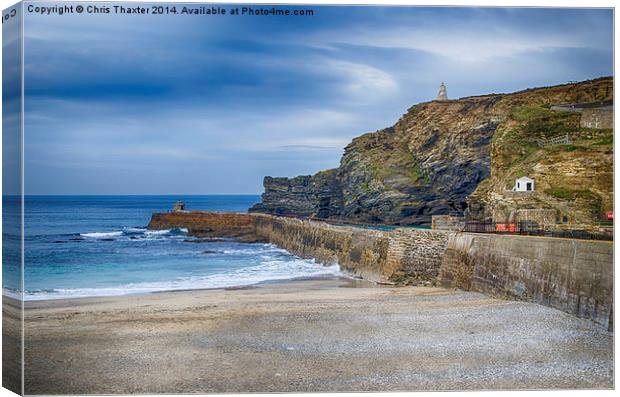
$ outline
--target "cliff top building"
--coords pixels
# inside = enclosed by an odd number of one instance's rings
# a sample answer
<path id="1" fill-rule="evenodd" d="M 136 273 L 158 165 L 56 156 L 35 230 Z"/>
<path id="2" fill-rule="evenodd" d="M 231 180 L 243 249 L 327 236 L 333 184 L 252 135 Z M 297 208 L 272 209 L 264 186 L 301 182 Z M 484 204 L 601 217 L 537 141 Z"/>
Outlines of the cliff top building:
<path id="1" fill-rule="evenodd" d="M 448 100 L 447 91 L 446 87 L 444 84 L 444 82 L 442 82 L 439 88 L 438 94 L 437 96 L 437 100 L 443 101 Z"/>

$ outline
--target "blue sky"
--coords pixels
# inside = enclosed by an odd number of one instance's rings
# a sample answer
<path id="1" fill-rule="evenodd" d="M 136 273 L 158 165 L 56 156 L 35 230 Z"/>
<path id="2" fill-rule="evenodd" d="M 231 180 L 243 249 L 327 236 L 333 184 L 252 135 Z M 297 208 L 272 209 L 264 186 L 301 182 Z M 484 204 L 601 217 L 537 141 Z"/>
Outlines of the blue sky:
<path id="1" fill-rule="evenodd" d="M 505 92 L 613 74 L 613 15 L 611 10 L 462 8 L 335 7 L 313 7 L 314 17 L 228 16 L 79 15 L 45 16 L 25 14 L 26 193 L 31 194 L 173 194 L 262 193 L 262 176 L 295 176 L 338 166 L 344 146 L 355 136 L 392 125 L 411 105 L 434 98 L 440 82 L 445 80 L 450 98 L 494 92 Z"/>

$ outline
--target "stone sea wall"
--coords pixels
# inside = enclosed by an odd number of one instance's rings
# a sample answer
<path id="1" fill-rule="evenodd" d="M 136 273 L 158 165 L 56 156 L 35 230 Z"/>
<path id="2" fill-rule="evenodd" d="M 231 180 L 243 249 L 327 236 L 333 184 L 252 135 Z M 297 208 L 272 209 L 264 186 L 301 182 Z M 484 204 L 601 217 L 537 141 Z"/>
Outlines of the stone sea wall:
<path id="1" fill-rule="evenodd" d="M 149 229 L 186 228 L 191 234 L 210 237 L 238 237 L 245 241 L 259 241 L 270 242 L 300 257 L 313 259 L 324 264 L 338 263 L 343 270 L 373 282 L 403 284 L 440 284 L 444 286 L 476 291 L 502 298 L 535 302 L 589 319 L 611 330 L 613 325 L 613 244 L 609 242 L 522 236 L 490 235 L 426 229 L 400 228 L 389 231 L 334 225 L 323 222 L 261 214 L 239 214 L 196 212 L 154 214 Z"/>
<path id="2" fill-rule="evenodd" d="M 450 234 L 447 250 L 443 258 L 440 277 L 441 285 L 482 292 L 496 297 L 534 302 L 555 308 L 593 321 L 611 330 L 613 326 L 613 246 L 611 242 L 522 236 L 478 235 L 463 233 Z"/>
<path id="3" fill-rule="evenodd" d="M 445 231 L 426 229 L 400 228 L 388 233 L 389 239 L 389 247 L 386 267 L 390 276 L 390 280 L 402 284 L 413 284 L 421 282 L 428 282 L 434 285 L 437 280 L 442 262 L 443 256 L 447 248 L 449 234 Z"/>
<path id="4" fill-rule="evenodd" d="M 243 241 L 263 241 L 272 243 L 300 257 L 315 259 L 318 263 L 329 264 L 338 263 L 343 270 L 371 281 L 385 283 L 405 283 L 433 282 L 437 279 L 443 253 L 447 246 L 448 236 L 446 232 L 415 229 L 398 229 L 389 232 L 355 227 L 331 225 L 327 223 L 261 214 L 216 213 L 202 212 L 172 212 L 153 214 L 148 229 L 188 228 L 189 234 L 208 237 L 239 237 Z"/>
<path id="5" fill-rule="evenodd" d="M 177 211 L 179 212 L 159 213 L 154 213 L 147 227 L 152 230 L 178 228 L 187 228 L 189 234 L 206 237 L 234 237 L 248 242 L 257 241 L 252 215 L 240 213 L 220 213 L 197 211 Z"/>
<path id="6" fill-rule="evenodd" d="M 339 264 L 342 269 L 368 280 L 376 282 L 388 282 L 394 270 L 387 263 L 390 241 L 387 232 L 332 225 L 319 222 L 289 218 L 276 217 L 265 215 L 256 215 L 254 219 L 257 235 L 293 254 L 325 264 Z"/>
<path id="7" fill-rule="evenodd" d="M 356 227 L 331 225 L 327 223 L 255 214 L 256 233 L 262 238 L 281 247 L 294 254 L 306 258 L 313 258 L 321 263 L 329 264 L 338 263 L 342 269 L 371 281 L 384 283 L 415 284 L 423 282 L 434 283 L 438 276 L 443 254 L 447 246 L 448 236 L 446 232 L 407 228 L 402 228 L 391 231 L 382 231 Z"/>
<path id="8" fill-rule="evenodd" d="M 431 228 L 437 230 L 441 230 L 462 231 L 465 226 L 465 217 L 446 215 L 433 215 L 432 217 Z"/>

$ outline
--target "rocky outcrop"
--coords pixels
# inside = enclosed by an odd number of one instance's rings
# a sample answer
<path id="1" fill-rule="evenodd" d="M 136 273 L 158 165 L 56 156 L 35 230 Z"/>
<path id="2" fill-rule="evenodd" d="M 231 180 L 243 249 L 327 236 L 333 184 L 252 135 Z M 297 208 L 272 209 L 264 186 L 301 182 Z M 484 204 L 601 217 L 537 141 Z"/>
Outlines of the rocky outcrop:
<path id="1" fill-rule="evenodd" d="M 462 215 L 471 204 L 477 209 L 468 213 L 487 220 L 502 207 L 501 193 L 512 188 L 513 178 L 533 173 L 537 184 L 547 190 L 548 204 L 533 203 L 528 208 L 558 209 L 558 219 L 564 219 L 563 208 L 590 215 L 577 217 L 580 223 L 594 222 L 611 204 L 612 143 L 610 130 L 580 128 L 579 115 L 549 110 L 552 104 L 595 101 L 611 99 L 613 81 L 610 77 L 580 83 L 527 90 L 511 94 L 497 94 L 446 101 L 434 101 L 415 105 L 406 112 L 394 126 L 355 138 L 346 148 L 338 168 L 313 175 L 291 178 L 265 178 L 263 200 L 249 211 L 293 216 L 387 224 L 430 224 L 432 215 L 448 214 Z M 563 198 L 557 193 L 575 177 L 579 180 L 593 178 L 587 167 L 571 167 L 570 175 L 552 164 L 569 164 L 574 160 L 578 162 L 583 159 L 596 159 L 596 186 L 579 190 L 577 195 L 594 199 L 570 204 L 571 197 Z M 577 145 L 557 145 L 546 149 L 536 146 L 536 139 L 552 137 L 559 133 L 570 133 L 575 136 Z M 499 203 L 493 201 L 493 197 L 499 197 Z M 551 206 L 558 199 L 563 202 Z M 591 195 L 580 190 L 590 190 Z"/>

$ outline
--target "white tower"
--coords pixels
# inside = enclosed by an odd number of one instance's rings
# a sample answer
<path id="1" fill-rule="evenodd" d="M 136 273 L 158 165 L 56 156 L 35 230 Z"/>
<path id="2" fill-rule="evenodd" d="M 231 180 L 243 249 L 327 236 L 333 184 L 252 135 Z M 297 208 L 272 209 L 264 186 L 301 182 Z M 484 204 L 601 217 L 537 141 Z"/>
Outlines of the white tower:
<path id="1" fill-rule="evenodd" d="M 437 100 L 442 101 L 448 100 L 447 91 L 446 87 L 443 82 L 442 82 L 439 88 L 438 94 L 437 96 Z"/>

